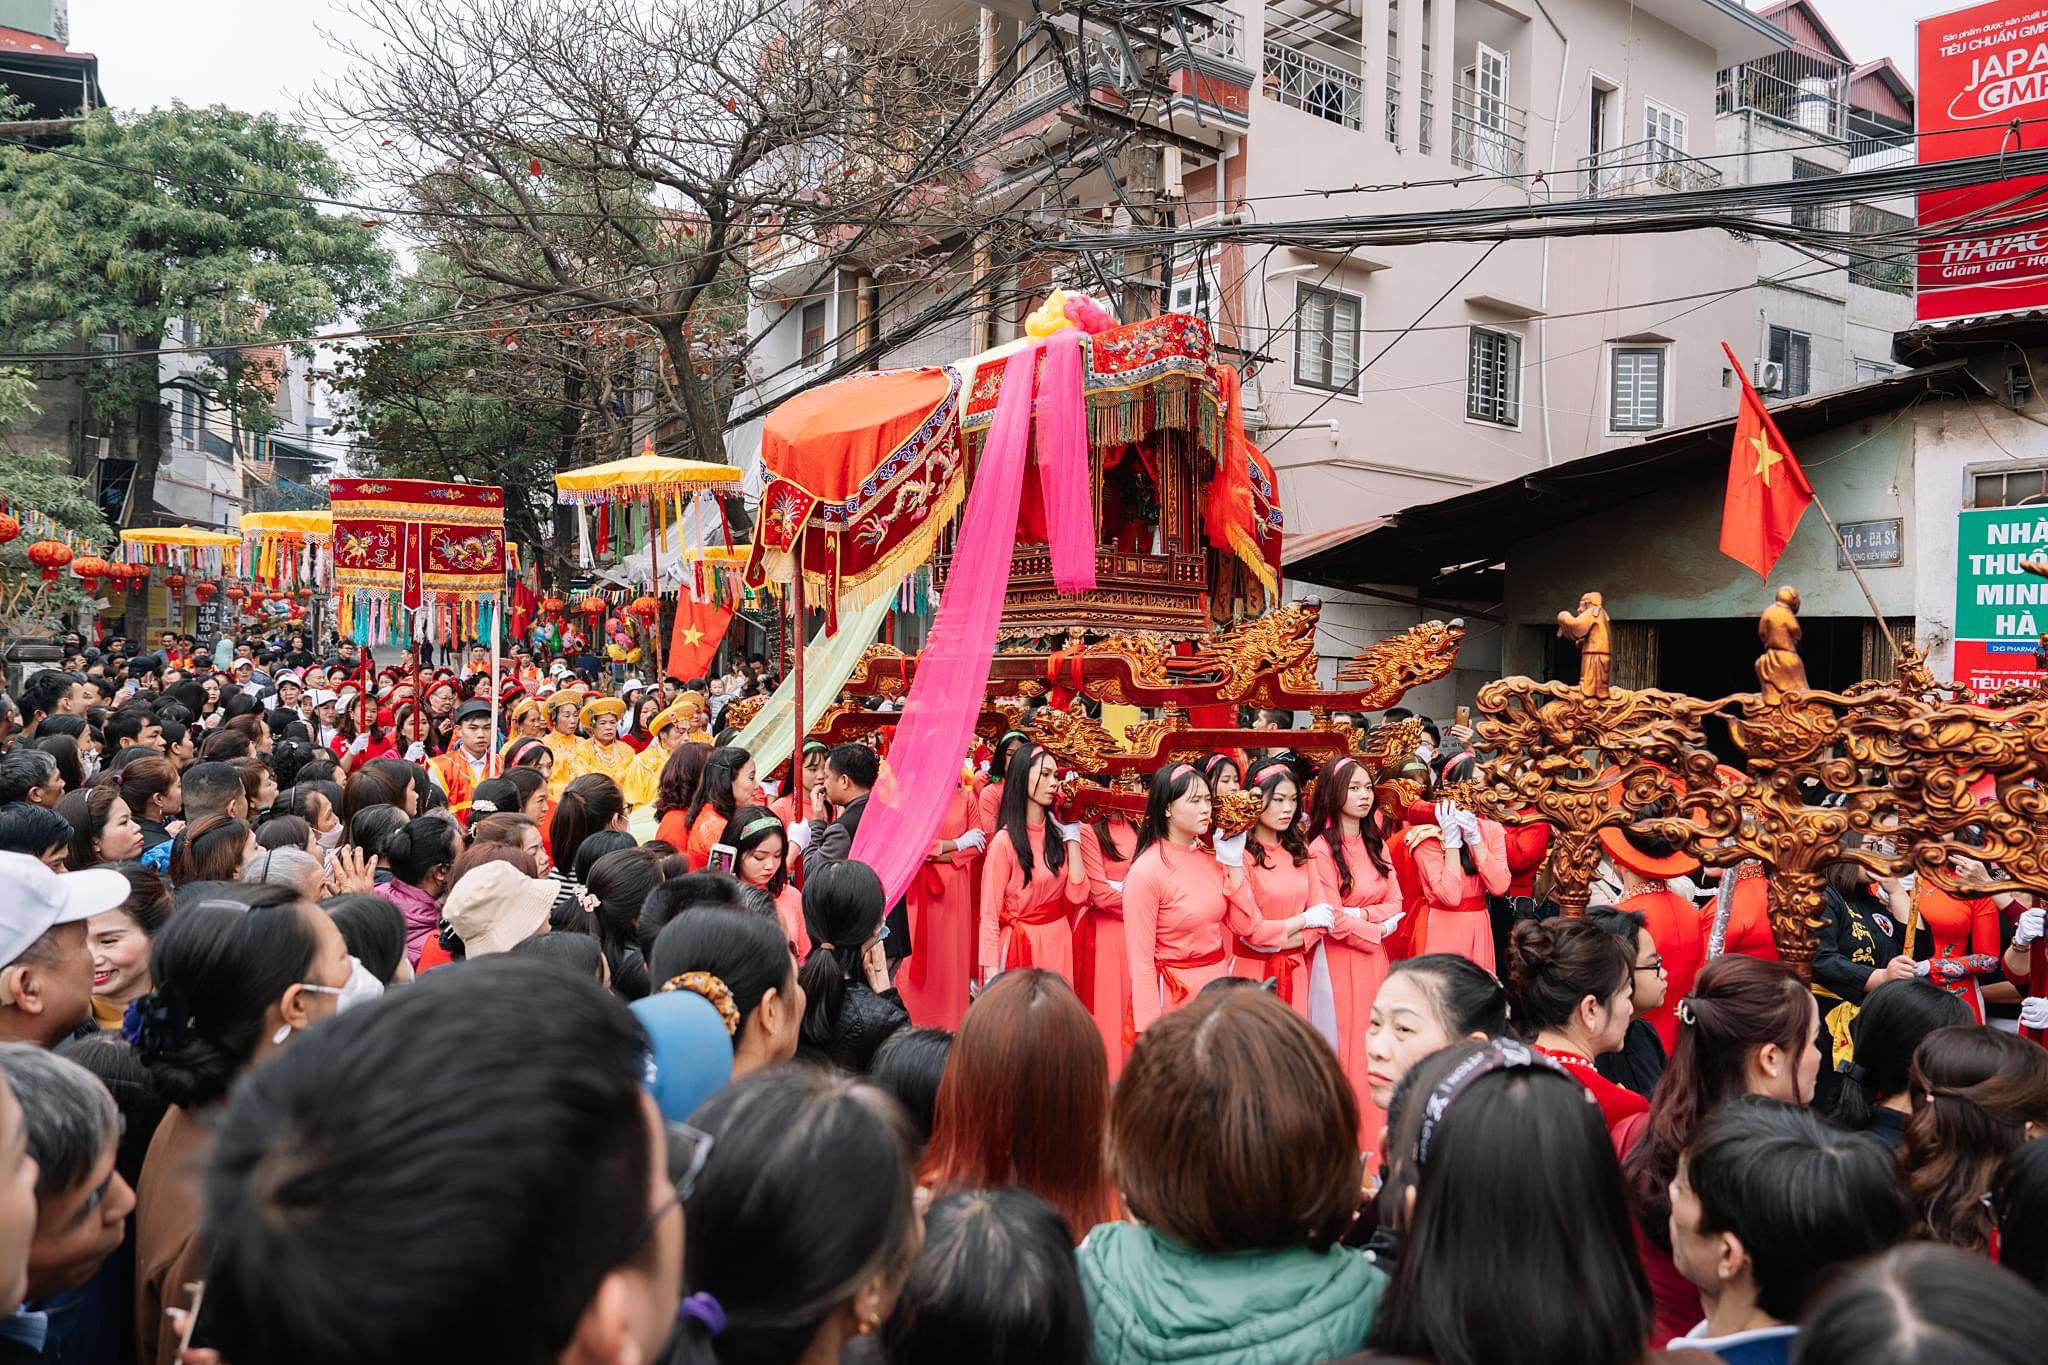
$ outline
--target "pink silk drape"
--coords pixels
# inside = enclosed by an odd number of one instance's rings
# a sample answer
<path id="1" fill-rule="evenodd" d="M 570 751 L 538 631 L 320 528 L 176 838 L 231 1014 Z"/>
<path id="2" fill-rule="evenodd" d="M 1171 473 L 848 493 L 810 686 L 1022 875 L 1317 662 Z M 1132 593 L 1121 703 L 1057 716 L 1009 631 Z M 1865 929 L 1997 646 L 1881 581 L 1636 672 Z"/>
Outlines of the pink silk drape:
<path id="1" fill-rule="evenodd" d="M 898 726 L 849 855 L 876 870 L 890 904 L 900 898 L 920 871 L 955 790 L 983 701 L 1012 563 L 1034 407 L 1040 431 L 1038 453 L 1056 581 L 1064 592 L 1069 581 L 1093 588 L 1095 544 L 1087 486 L 1086 417 L 1081 385 L 1079 338 L 1062 333 L 1008 357 L 996 415 L 970 488 L 950 572 Z M 1033 394 L 1041 357 L 1051 349 L 1044 392 Z M 1076 489 L 1081 502 L 1078 519 L 1072 501 Z"/>

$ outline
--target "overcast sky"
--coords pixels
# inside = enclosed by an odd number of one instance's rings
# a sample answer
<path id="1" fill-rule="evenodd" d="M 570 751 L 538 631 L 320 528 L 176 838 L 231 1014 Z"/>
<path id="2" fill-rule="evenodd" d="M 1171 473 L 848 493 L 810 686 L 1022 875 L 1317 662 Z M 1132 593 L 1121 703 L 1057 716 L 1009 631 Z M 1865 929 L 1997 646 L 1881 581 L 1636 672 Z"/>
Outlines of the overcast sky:
<path id="1" fill-rule="evenodd" d="M 320 30 L 348 29 L 351 21 L 328 0 L 202 0 L 181 5 L 159 0 L 71 0 L 73 46 L 100 56 L 102 85 L 117 108 L 145 108 L 181 100 L 191 104 L 223 103 L 248 110 L 293 114 L 306 94 L 341 63 Z M 1858 62 L 1889 54 L 1911 78 L 1913 20 L 1962 7 L 1952 0 L 1821 0 L 1820 10 Z"/>

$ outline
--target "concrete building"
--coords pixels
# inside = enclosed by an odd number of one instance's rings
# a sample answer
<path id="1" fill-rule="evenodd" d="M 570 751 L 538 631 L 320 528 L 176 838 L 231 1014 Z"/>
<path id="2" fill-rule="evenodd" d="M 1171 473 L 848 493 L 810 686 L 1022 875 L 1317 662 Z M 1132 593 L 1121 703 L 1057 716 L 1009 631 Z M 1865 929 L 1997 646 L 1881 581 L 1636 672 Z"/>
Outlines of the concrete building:
<path id="1" fill-rule="evenodd" d="M 1802 0 L 1755 13 L 1727 0 L 1236 0 L 1184 9 L 1186 29 L 1162 32 L 1072 4 L 1054 19 L 1063 51 L 1028 64 L 982 130 L 988 203 L 1051 164 L 1071 169 L 1062 195 L 1028 207 L 1042 226 L 1066 236 L 1140 223 L 1268 222 L 1580 199 L 1656 196 L 1682 190 L 1878 163 L 1911 120 L 1911 90 L 1886 66 L 1855 67 Z M 1246 368 L 1247 423 L 1278 471 L 1292 560 L 1305 559 L 1398 510 L 1559 467 L 1733 413 L 1737 385 L 1720 343 L 1785 392 L 1810 392 L 1885 373 L 1891 333 L 1911 315 L 1886 262 L 1821 261 L 1712 230 L 1487 244 L 1449 243 L 1344 252 L 1229 245 L 1212 252 L 1080 260 L 1027 273 L 991 329 L 963 319 L 924 330 L 888 364 L 939 363 L 1017 333 L 1024 310 L 1054 284 L 1118 297 L 1129 316 L 1168 307 L 1209 317 L 1225 354 Z M 793 393 L 895 320 L 970 287 L 931 282 L 899 261 L 847 261 L 821 282 L 819 243 L 779 243 L 754 276 L 757 384 L 739 410 Z M 1440 610 L 1382 585 L 1326 592 L 1324 658 L 1334 660 Z M 1030 11 L 984 10 L 983 54 L 1005 50 Z M 1475 676 L 1496 672 L 1500 646 L 1476 630 L 1467 648 Z M 732 432 L 733 457 L 747 460 L 759 441 L 757 423 Z"/>
<path id="2" fill-rule="evenodd" d="M 1545 479 L 1505 483 L 1406 512 L 1300 566 L 1320 581 L 1393 584 L 1421 598 L 1452 597 L 1499 647 L 1499 674 L 1577 679 L 1576 649 L 1557 635 L 1556 616 L 1589 590 L 1601 591 L 1613 622 L 1614 684 L 1714 696 L 1755 689 L 1756 618 L 1780 583 L 1800 588 L 1804 659 L 1814 686 L 1838 689 L 1864 677 L 1888 675 L 1895 659 L 1861 588 L 1819 514 L 1809 510 L 1767 582 L 1717 549 L 1734 423 L 1726 419 L 1660 434 L 1632 447 L 1560 465 Z M 2048 628 L 2048 590 L 2016 565 L 2048 545 L 2048 405 L 2031 376 L 2048 372 L 2047 311 L 1915 329 L 1898 337 L 1895 374 L 1863 384 L 1776 402 L 1772 414 L 1849 545 L 1894 636 L 1927 650 L 1934 673 L 1990 691 L 2011 682 L 2042 683 L 2035 652 Z M 1465 677 L 1416 700 L 1435 715 L 1471 698 L 1479 677 Z"/>

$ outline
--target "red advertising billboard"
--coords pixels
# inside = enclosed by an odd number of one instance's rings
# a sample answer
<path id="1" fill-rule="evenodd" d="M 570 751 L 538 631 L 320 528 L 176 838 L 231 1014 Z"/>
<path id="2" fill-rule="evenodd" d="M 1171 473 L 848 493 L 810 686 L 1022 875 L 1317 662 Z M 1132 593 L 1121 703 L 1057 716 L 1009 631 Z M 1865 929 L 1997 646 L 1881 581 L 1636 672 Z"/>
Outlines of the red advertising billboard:
<path id="1" fill-rule="evenodd" d="M 1918 21 L 1917 144 L 1919 162 L 1927 163 L 2048 145 L 2048 6 L 2037 0 L 1996 0 Z M 1991 181 L 1959 189 L 1924 193 L 1917 198 L 1922 239 L 1917 272 L 1917 317 L 1924 322 L 2048 306 L 2048 221 L 2026 222 L 2048 212 L 2048 193 L 2005 208 L 1995 207 L 2048 186 L 2048 177 Z M 1986 216 L 1963 225 L 1959 220 L 1978 213 Z M 2011 130 L 2015 120 L 2021 120 L 2017 143 Z"/>

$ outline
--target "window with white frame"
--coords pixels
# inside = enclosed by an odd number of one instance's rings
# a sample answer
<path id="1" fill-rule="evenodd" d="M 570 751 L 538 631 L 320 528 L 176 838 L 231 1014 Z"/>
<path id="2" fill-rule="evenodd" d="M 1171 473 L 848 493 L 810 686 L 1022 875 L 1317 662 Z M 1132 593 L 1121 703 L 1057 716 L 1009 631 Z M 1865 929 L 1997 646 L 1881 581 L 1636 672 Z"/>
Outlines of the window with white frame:
<path id="1" fill-rule="evenodd" d="M 1298 286 L 1294 373 L 1297 385 L 1350 395 L 1358 393 L 1359 373 L 1358 355 L 1363 301 L 1354 294 L 1303 284 Z"/>
<path id="2" fill-rule="evenodd" d="M 1648 432 L 1665 426 L 1665 400 L 1668 351 L 1664 346 L 1616 345 L 1609 351 L 1609 430 L 1617 432 Z"/>
<path id="3" fill-rule="evenodd" d="M 1767 360 L 1782 367 L 1782 382 L 1779 393 L 1783 397 L 1801 396 L 1809 391 L 1811 337 L 1805 333 L 1774 325 L 1769 328 Z"/>
<path id="4" fill-rule="evenodd" d="M 1190 255 L 1174 261 L 1168 311 L 1196 316 L 1214 324 L 1220 315 L 1220 280 L 1213 258 Z"/>
<path id="5" fill-rule="evenodd" d="M 1654 144 L 1662 144 L 1662 150 L 1683 155 L 1687 145 L 1688 120 L 1685 114 L 1650 100 L 1645 100 L 1645 140 Z M 1653 155 L 1660 149 L 1652 148 Z"/>
<path id="6" fill-rule="evenodd" d="M 1519 383 L 1520 338 L 1513 333 L 1476 326 L 1469 329 L 1467 417 L 1474 420 L 1510 426 L 1519 425 Z"/>

